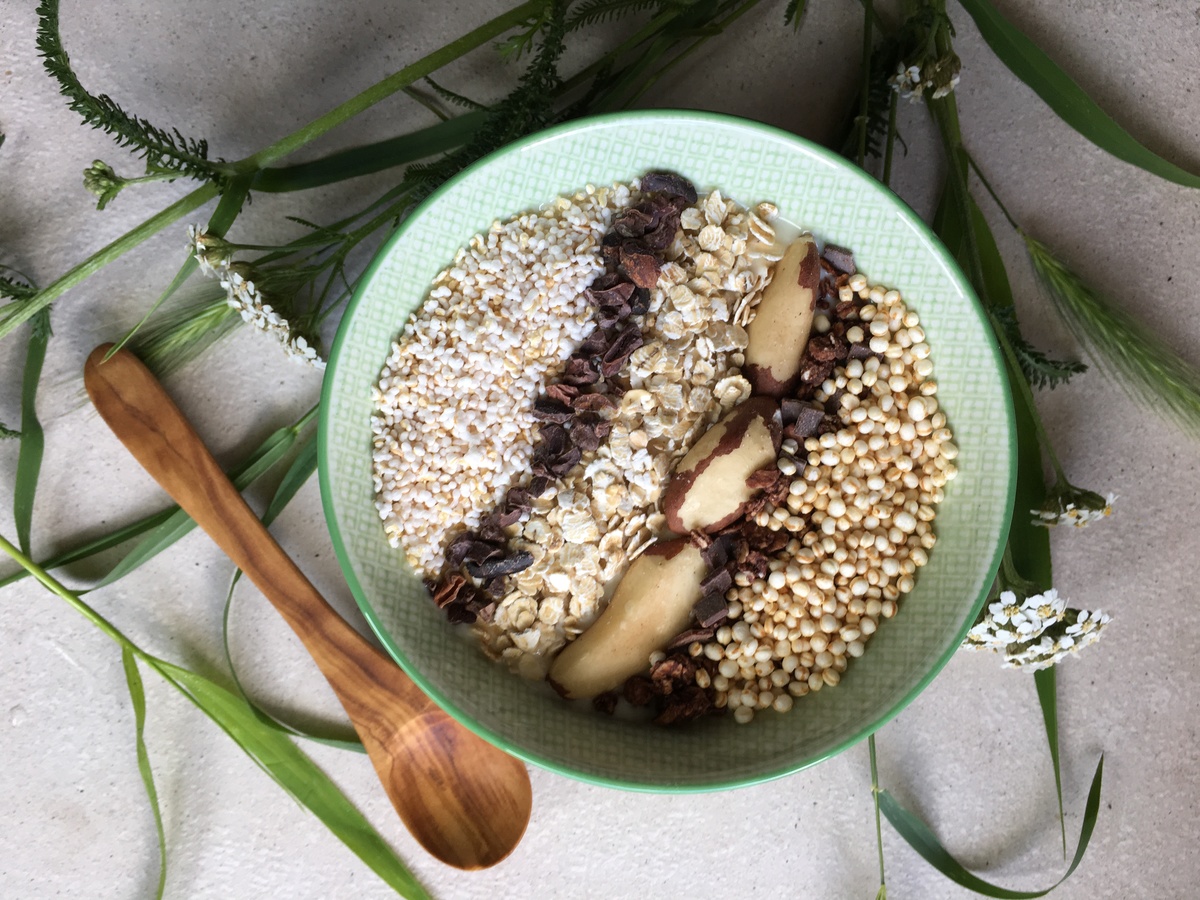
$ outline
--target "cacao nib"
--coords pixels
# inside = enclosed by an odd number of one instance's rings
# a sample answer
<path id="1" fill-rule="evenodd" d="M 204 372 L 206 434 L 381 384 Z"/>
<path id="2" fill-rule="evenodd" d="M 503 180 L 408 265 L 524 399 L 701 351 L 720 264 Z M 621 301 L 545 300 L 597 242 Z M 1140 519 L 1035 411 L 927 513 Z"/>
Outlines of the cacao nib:
<path id="1" fill-rule="evenodd" d="M 541 397 L 535 401 L 532 411 L 532 415 L 535 420 L 557 424 L 565 424 L 573 418 L 573 411 L 571 407 L 559 401 L 545 397 Z"/>
<path id="2" fill-rule="evenodd" d="M 656 228 L 645 233 L 642 239 L 651 250 L 661 252 L 670 247 L 678 234 L 680 224 L 679 215 L 672 210 L 669 214 L 664 216 Z"/>
<path id="3" fill-rule="evenodd" d="M 776 464 L 771 463 L 753 472 L 746 480 L 746 487 L 752 490 L 768 489 L 774 486 L 782 477 L 782 473 Z"/>
<path id="4" fill-rule="evenodd" d="M 465 605 L 461 604 L 453 604 L 445 608 L 446 617 L 450 624 L 473 624 L 477 619 L 477 614 Z"/>
<path id="5" fill-rule="evenodd" d="M 683 724 L 705 715 L 712 709 L 712 702 L 707 692 L 693 684 L 672 693 L 658 715 L 653 721 L 657 724 L 666 726 Z"/>
<path id="6" fill-rule="evenodd" d="M 619 698 L 618 694 L 614 691 L 608 691 L 595 696 L 592 700 L 593 708 L 600 712 L 608 715 L 612 715 L 616 708 Z"/>
<path id="7" fill-rule="evenodd" d="M 604 355 L 601 371 L 605 378 L 612 378 L 620 371 L 633 353 L 643 345 L 643 338 L 640 326 L 636 324 L 631 324 L 618 334 Z"/>
<path id="8" fill-rule="evenodd" d="M 645 288 L 637 287 L 630 301 L 631 311 L 631 315 L 638 316 L 643 316 L 648 312 L 650 303 L 651 295 L 649 290 Z"/>
<path id="9" fill-rule="evenodd" d="M 574 399 L 579 393 L 579 388 L 559 382 L 555 382 L 547 385 L 545 389 L 546 396 L 561 403 L 568 404 L 573 404 Z"/>
<path id="10" fill-rule="evenodd" d="M 497 605 L 494 601 L 485 605 L 476 611 L 476 616 L 477 620 L 487 623 L 493 621 Z"/>
<path id="11" fill-rule="evenodd" d="M 602 393 L 579 394 L 572 402 L 573 408 L 581 411 L 598 412 L 606 410 L 615 410 L 618 406 L 610 397 Z"/>
<path id="12" fill-rule="evenodd" d="M 479 563 L 467 562 L 466 570 L 473 578 L 488 579 L 517 573 L 529 567 L 533 562 L 532 554 L 527 551 L 518 551 L 512 555 Z"/>
<path id="13" fill-rule="evenodd" d="M 661 265 L 657 256 L 645 242 L 634 239 L 629 239 L 622 243 L 620 248 L 619 263 L 621 269 L 632 282 L 638 287 L 649 289 L 654 287 L 657 282 Z"/>
<path id="14" fill-rule="evenodd" d="M 701 627 L 687 630 L 683 632 L 671 639 L 667 646 L 667 651 L 675 650 L 682 648 L 686 649 L 691 643 L 698 641 L 702 642 L 710 640 L 714 635 L 714 629 Z"/>
<path id="15" fill-rule="evenodd" d="M 644 707 L 653 701 L 657 693 L 653 683 L 646 675 L 635 675 L 628 679 L 623 686 L 622 694 L 625 700 L 635 707 Z"/>
<path id="16" fill-rule="evenodd" d="M 544 495 L 550 486 L 551 480 L 544 476 L 534 476 L 531 480 L 528 489 L 529 495 L 533 498 L 537 499 Z"/>
<path id="17" fill-rule="evenodd" d="M 875 355 L 866 342 L 858 342 L 850 345 L 847 356 L 851 359 L 865 359 Z"/>
<path id="18" fill-rule="evenodd" d="M 669 196 L 676 196 L 682 198 L 689 204 L 696 203 L 697 195 L 695 188 L 690 181 L 672 173 L 662 172 L 653 172 L 643 175 L 640 181 L 641 189 L 646 192 L 660 192 Z"/>
<path id="19" fill-rule="evenodd" d="M 857 272 L 852 251 L 845 248 L 826 243 L 822 255 L 822 259 L 827 262 L 841 274 L 852 275 Z"/>
<path id="20" fill-rule="evenodd" d="M 835 309 L 835 314 L 841 321 L 853 320 L 857 320 L 860 307 L 855 301 L 844 301 L 838 303 Z"/>
<path id="21" fill-rule="evenodd" d="M 818 362 L 833 362 L 846 358 L 849 349 L 847 343 L 836 335 L 831 333 L 826 333 L 812 338 L 809 342 L 806 352 L 814 360 Z"/>
<path id="22" fill-rule="evenodd" d="M 557 477 L 563 477 L 568 474 L 573 467 L 578 463 L 582 455 L 582 451 L 577 447 L 571 447 L 562 454 L 551 461 L 545 466 L 549 473 Z"/>
<path id="23" fill-rule="evenodd" d="M 436 606 L 443 609 L 455 603 L 464 589 L 471 591 L 470 586 L 461 574 L 454 573 L 439 584 L 435 585 L 431 592 L 432 598 Z"/>
<path id="24" fill-rule="evenodd" d="M 599 367 L 595 365 L 593 361 L 589 359 L 573 357 L 569 359 L 562 378 L 567 384 L 577 386 L 592 385 L 600 380 Z"/>
<path id="25" fill-rule="evenodd" d="M 636 207 L 632 207 L 624 210 L 614 218 L 611 227 L 613 231 L 625 238 L 639 238 L 656 227 L 658 218 L 650 211 Z"/>
<path id="26" fill-rule="evenodd" d="M 663 695 L 671 694 L 676 688 L 681 688 L 693 682 L 695 674 L 695 665 L 689 656 L 683 653 L 675 652 L 651 667 L 650 677 L 658 694 Z"/>

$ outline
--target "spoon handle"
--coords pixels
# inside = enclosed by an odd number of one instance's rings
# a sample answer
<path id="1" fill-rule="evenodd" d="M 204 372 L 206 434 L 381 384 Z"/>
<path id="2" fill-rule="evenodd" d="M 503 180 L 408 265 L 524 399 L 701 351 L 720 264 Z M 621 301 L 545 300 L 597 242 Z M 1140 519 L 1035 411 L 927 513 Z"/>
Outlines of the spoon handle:
<path id="1" fill-rule="evenodd" d="M 199 436 L 150 371 L 131 353 L 122 349 L 105 360 L 111 345 L 103 345 L 92 352 L 85 366 L 85 386 L 99 414 L 140 463 L 272 602 L 307 648 L 341 701 L 398 813 L 424 847 L 444 862 L 469 869 L 495 864 L 518 842 L 529 816 L 530 783 L 523 764 L 464 729 L 433 703 L 391 659 L 354 630 L 328 603 L 280 547 L 223 472 Z"/>
<path id="2" fill-rule="evenodd" d="M 390 723 L 373 720 L 371 697 L 386 695 L 389 709 L 401 705 L 406 716 L 417 716 L 433 704 L 392 661 L 355 631 L 327 602 L 272 537 L 219 466 L 199 436 L 156 379 L 134 354 L 121 350 L 105 361 L 110 344 L 96 349 L 85 366 L 85 385 L 100 415 L 140 463 L 218 545 L 272 603 L 303 642 L 334 689 L 361 735 L 364 729 L 380 743 L 385 743 Z"/>

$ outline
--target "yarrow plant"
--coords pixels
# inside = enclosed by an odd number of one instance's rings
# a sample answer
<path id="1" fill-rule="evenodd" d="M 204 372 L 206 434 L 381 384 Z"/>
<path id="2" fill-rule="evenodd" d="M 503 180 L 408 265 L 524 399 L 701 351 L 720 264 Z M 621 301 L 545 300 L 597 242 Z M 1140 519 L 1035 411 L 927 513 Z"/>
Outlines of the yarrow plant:
<path id="1" fill-rule="evenodd" d="M 236 246 L 217 237 L 209 235 L 205 226 L 191 225 L 188 230 L 190 252 L 204 274 L 217 278 L 225 291 L 227 305 L 239 313 L 243 321 L 276 338 L 290 358 L 312 366 L 319 370 L 324 370 L 326 363 L 313 344 L 292 322 L 273 307 L 256 283 L 259 273 L 251 264 L 233 261 L 232 254 Z"/>

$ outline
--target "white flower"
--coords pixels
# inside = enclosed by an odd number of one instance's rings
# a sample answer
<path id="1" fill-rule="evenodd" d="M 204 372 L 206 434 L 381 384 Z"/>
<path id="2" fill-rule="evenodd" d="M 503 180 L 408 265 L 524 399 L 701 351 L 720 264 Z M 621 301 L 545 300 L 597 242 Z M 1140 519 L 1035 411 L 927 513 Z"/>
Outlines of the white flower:
<path id="1" fill-rule="evenodd" d="M 1035 524 L 1051 527 L 1061 524 L 1069 524 L 1077 528 L 1082 528 L 1092 522 L 1099 521 L 1112 515 L 1113 505 L 1119 496 L 1109 492 L 1106 498 L 1094 493 L 1069 486 L 1060 494 L 1056 493 L 1047 498 L 1043 508 L 1031 510 Z"/>
<path id="2" fill-rule="evenodd" d="M 969 649 L 989 650 L 1003 656 L 1005 667 L 1035 670 L 1047 667 L 1097 641 L 1103 628 L 1112 619 L 1101 611 L 1068 609 L 1054 588 L 1043 593 L 1031 595 L 1018 604 L 1015 591 L 1004 591 L 997 602 L 990 603 L 983 617 L 968 633 L 964 646 Z"/>

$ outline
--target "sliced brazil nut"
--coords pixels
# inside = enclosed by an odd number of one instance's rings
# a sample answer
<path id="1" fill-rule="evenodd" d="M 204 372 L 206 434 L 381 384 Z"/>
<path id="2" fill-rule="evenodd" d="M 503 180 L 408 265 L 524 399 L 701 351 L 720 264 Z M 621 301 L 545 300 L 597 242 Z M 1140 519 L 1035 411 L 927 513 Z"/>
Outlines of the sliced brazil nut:
<path id="1" fill-rule="evenodd" d="M 663 495 L 662 506 L 668 528 L 681 535 L 693 531 L 717 531 L 733 522 L 761 489 L 747 482 L 762 466 L 774 463 L 780 447 L 782 423 L 778 405 L 769 397 L 755 397 L 736 407 L 707 431 L 678 464 Z"/>
<path id="2" fill-rule="evenodd" d="M 787 394 L 799 376 L 800 362 L 810 333 L 821 272 L 820 261 L 816 245 L 811 234 L 804 234 L 791 244 L 777 264 L 773 279 L 763 293 L 754 318 L 747 327 L 749 341 L 745 354 L 744 375 L 751 383 L 754 393 L 780 398 Z"/>
<path id="3" fill-rule="evenodd" d="M 617 586 L 608 607 L 592 626 L 560 653 L 550 668 L 548 679 L 560 694 L 570 699 L 589 698 L 621 686 L 632 676 L 648 671 L 650 654 L 665 647 L 670 640 L 688 627 L 693 607 L 700 597 L 700 584 L 708 569 L 699 550 L 686 538 L 656 542 L 633 562 Z"/>

